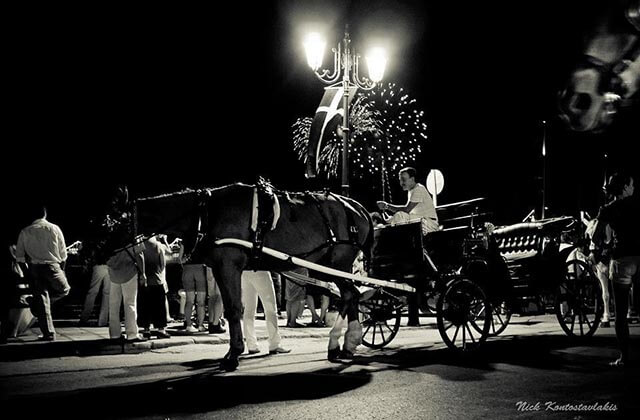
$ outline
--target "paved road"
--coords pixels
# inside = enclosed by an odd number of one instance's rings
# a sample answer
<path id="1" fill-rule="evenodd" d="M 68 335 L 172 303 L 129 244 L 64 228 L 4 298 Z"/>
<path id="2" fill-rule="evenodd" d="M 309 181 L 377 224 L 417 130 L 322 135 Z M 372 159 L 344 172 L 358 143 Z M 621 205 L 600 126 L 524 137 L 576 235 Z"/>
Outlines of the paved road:
<path id="1" fill-rule="evenodd" d="M 283 344 L 293 349 L 292 354 L 272 356 L 262 354 L 244 358 L 237 373 L 223 373 L 217 370 L 218 360 L 227 350 L 226 345 L 193 345 L 161 349 L 138 354 L 51 358 L 0 363 L 1 402 L 3 406 L 19 407 L 28 416 L 54 412 L 66 418 L 172 418 L 333 419 L 338 418 L 375 419 L 546 418 L 571 419 L 584 418 L 629 418 L 639 410 L 640 368 L 612 369 L 607 364 L 616 354 L 613 329 L 603 329 L 588 343 L 574 343 L 562 335 L 553 317 L 514 318 L 504 337 L 488 342 L 483 353 L 471 359 L 459 359 L 443 347 L 436 330 L 429 328 L 402 328 L 389 347 L 383 350 L 362 349 L 352 363 L 337 364 L 326 362 L 326 338 L 309 337 L 285 340 Z M 616 411 L 579 411 L 579 405 L 600 404 L 600 409 L 616 407 Z M 640 348 L 640 326 L 632 328 L 636 362 Z"/>

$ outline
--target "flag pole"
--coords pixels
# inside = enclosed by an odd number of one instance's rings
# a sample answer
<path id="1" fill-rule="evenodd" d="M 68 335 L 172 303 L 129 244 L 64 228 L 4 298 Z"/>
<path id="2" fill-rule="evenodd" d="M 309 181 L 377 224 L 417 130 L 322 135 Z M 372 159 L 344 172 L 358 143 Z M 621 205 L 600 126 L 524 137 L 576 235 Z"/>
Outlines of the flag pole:
<path id="1" fill-rule="evenodd" d="M 542 200 L 541 219 L 545 219 L 546 205 L 546 121 L 544 120 L 542 121 L 543 127 L 542 150 Z"/>

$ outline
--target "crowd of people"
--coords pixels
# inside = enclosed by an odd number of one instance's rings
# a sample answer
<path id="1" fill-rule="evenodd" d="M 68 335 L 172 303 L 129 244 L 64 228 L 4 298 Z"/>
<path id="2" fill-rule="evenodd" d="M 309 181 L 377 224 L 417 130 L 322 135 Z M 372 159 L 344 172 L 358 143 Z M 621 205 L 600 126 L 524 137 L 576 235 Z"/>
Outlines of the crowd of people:
<path id="1" fill-rule="evenodd" d="M 168 323 L 172 321 L 168 296 L 167 262 L 179 247 L 177 259 L 181 267 L 181 306 L 176 318 L 184 320 L 183 329 L 188 334 L 206 332 L 213 334 L 225 333 L 221 292 L 210 268 L 185 255 L 179 239 L 169 244 L 165 235 L 145 239 L 138 238 L 108 254 L 95 256 L 83 310 L 80 316 L 80 325 L 87 326 L 100 290 L 102 294 L 97 327 L 108 327 L 110 339 L 131 341 L 143 341 L 152 337 L 169 338 Z M 590 259 L 602 284 L 606 310 L 602 320 L 604 325 L 610 322 L 608 302 L 609 282 L 612 287 L 615 306 L 615 329 L 621 355 L 611 364 L 621 367 L 629 362 L 629 334 L 628 317 L 633 307 L 638 308 L 639 293 L 632 292 L 640 277 L 640 230 L 638 197 L 634 195 L 634 179 L 625 173 L 616 173 L 609 178 L 606 187 L 608 199 L 589 229 L 592 251 Z M 21 231 L 15 246 L 11 248 L 13 278 L 27 278 L 31 294 L 28 304 L 42 332 L 38 340 L 53 341 L 57 338 L 50 308 L 53 303 L 69 294 L 70 286 L 65 273 L 67 248 L 61 228 L 48 221 L 45 206 L 35 206 L 32 223 Z M 330 305 L 329 293 L 324 289 L 281 278 L 280 274 L 267 271 L 245 271 L 242 276 L 243 329 L 249 354 L 260 352 L 255 333 L 254 321 L 260 300 L 268 330 L 269 354 L 287 353 L 291 350 L 281 347 L 278 320 L 286 307 L 286 328 L 306 327 L 298 322 L 306 307 L 311 311 L 312 320 L 308 326 L 317 327 L 327 326 L 327 315 Z M 435 207 L 431 196 L 423 185 L 417 182 L 415 168 L 405 168 L 399 171 L 400 184 L 408 194 L 407 204 L 395 205 L 380 200 L 377 204 L 379 209 L 393 215 L 375 214 L 375 220 L 382 224 L 394 224 L 417 220 L 422 222 L 423 233 L 427 234 L 440 228 Z M 1 337 L 4 342 L 12 331 L 9 311 L 11 291 L 3 286 L 2 301 Z M 122 331 L 120 315 L 124 305 L 124 335 Z M 305 269 L 297 269 L 298 274 L 309 275 Z"/>

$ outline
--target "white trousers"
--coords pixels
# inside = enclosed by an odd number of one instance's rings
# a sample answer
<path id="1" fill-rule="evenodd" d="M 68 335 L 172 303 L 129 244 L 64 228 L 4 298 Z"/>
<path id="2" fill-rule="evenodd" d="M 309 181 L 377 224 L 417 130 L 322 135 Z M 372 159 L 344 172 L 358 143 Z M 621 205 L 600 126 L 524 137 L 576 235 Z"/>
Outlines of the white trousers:
<path id="1" fill-rule="evenodd" d="M 92 313 L 96 298 L 102 288 L 102 296 L 98 321 L 98 326 L 106 326 L 108 321 L 109 307 L 110 286 L 108 266 L 106 264 L 102 265 L 95 265 L 93 268 L 89 288 L 85 300 L 83 310 L 79 319 L 84 322 L 88 321 Z"/>
<path id="2" fill-rule="evenodd" d="M 279 332 L 277 321 L 276 302 L 275 291 L 269 271 L 244 271 L 242 274 L 242 302 L 244 307 L 243 322 L 243 333 L 249 350 L 254 350 L 258 349 L 254 323 L 258 300 L 258 296 L 262 303 L 264 310 L 269 340 L 269 351 L 274 350 L 279 347 L 281 339 Z"/>
<path id="3" fill-rule="evenodd" d="M 120 306 L 124 300 L 125 331 L 128 339 L 136 338 L 138 334 L 136 305 L 138 286 L 137 274 L 128 281 L 122 284 L 111 282 L 109 302 L 109 330 L 110 338 L 114 339 L 119 338 L 121 334 Z"/>

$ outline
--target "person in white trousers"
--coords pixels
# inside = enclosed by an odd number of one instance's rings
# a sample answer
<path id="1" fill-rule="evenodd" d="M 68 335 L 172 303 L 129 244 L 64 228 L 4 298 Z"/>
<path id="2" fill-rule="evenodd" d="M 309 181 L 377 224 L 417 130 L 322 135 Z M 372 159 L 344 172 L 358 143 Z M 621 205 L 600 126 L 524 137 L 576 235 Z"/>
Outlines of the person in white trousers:
<path id="1" fill-rule="evenodd" d="M 111 282 L 109 308 L 109 331 L 111 339 L 121 339 L 120 308 L 124 301 L 124 306 L 126 342 L 147 341 L 138 333 L 137 316 L 137 301 L 138 285 L 146 286 L 146 279 L 144 261 L 144 246 L 141 242 L 134 246 L 126 247 L 110 257 L 107 263 L 109 270 L 109 277 Z"/>
<path id="2" fill-rule="evenodd" d="M 85 300 L 83 310 L 80 317 L 80 325 L 87 325 L 90 317 L 92 313 L 97 295 L 102 289 L 102 296 L 98 321 L 98 325 L 100 328 L 108 325 L 110 285 L 108 266 L 105 264 L 98 264 L 93 266 L 90 284 Z"/>
<path id="3" fill-rule="evenodd" d="M 269 354 L 289 353 L 291 349 L 286 349 L 280 346 L 281 338 L 279 332 L 277 321 L 276 301 L 274 285 L 269 271 L 244 271 L 242 274 L 242 302 L 244 307 L 243 322 L 243 332 L 246 342 L 249 354 L 255 354 L 260 352 L 255 332 L 255 316 L 259 297 L 263 305 L 267 327 L 269 343 Z"/>

